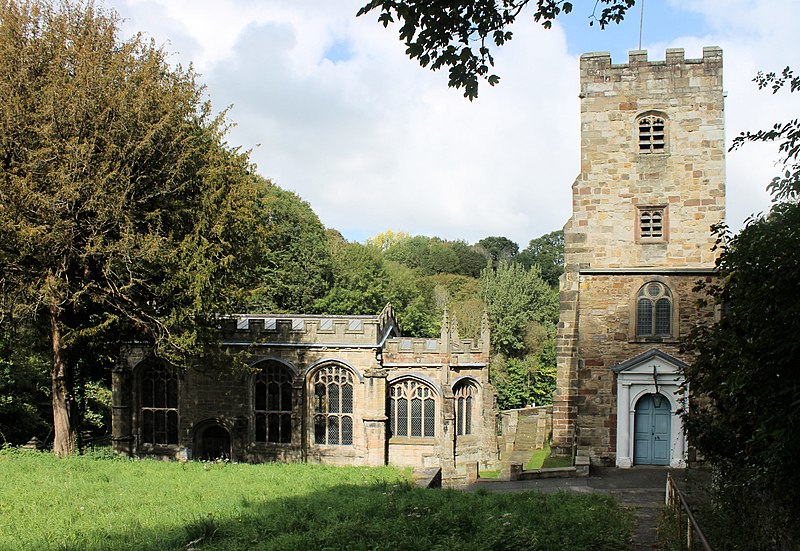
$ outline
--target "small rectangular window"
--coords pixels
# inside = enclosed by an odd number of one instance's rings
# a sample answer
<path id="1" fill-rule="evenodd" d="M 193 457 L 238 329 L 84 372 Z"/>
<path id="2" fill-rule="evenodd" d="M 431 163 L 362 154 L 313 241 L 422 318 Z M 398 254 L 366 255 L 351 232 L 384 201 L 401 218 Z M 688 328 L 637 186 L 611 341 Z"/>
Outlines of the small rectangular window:
<path id="1" fill-rule="evenodd" d="M 293 318 L 291 321 L 292 331 L 303 331 L 305 327 L 305 320 L 303 319 Z"/>
<path id="2" fill-rule="evenodd" d="M 647 242 L 657 242 L 666 241 L 666 207 L 662 206 L 644 206 L 637 209 L 637 240 Z"/>
<path id="3" fill-rule="evenodd" d="M 319 323 L 319 330 L 322 331 L 329 331 L 333 330 L 333 320 L 331 319 L 322 319 Z"/>

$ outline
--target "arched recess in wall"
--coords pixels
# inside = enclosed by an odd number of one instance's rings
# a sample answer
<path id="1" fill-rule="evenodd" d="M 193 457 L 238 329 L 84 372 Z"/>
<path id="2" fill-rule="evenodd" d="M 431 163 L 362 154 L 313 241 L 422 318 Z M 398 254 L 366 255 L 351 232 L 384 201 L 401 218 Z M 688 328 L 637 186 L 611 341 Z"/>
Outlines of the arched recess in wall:
<path id="1" fill-rule="evenodd" d="M 232 458 L 232 449 L 231 428 L 230 424 L 219 418 L 210 418 L 197 423 L 193 428 L 193 458 L 206 461 L 213 461 Z"/>
<path id="2" fill-rule="evenodd" d="M 393 378 L 390 382 L 388 390 L 388 406 L 389 428 L 390 437 L 405 438 L 432 438 L 436 436 L 438 422 L 437 411 L 442 408 L 436 404 L 440 401 L 440 393 L 435 385 L 421 377 L 410 375 Z"/>
<path id="3" fill-rule="evenodd" d="M 136 390 L 136 414 L 137 440 L 140 447 L 149 448 L 165 446 L 177 446 L 179 441 L 179 389 L 180 371 L 162 360 L 147 357 L 134 368 L 134 378 Z"/>
<path id="4" fill-rule="evenodd" d="M 356 371 L 342 362 L 328 360 L 321 362 L 317 362 L 308 374 L 308 393 L 311 398 L 309 406 L 311 419 L 311 441 L 314 445 L 325 446 L 353 446 L 356 402 L 356 384 L 359 380 Z"/>
<path id="5" fill-rule="evenodd" d="M 252 365 L 260 371 L 252 376 L 252 410 L 254 433 L 254 441 L 259 443 L 288 444 L 292 441 L 293 383 L 295 374 L 288 363 L 274 359 L 266 359 Z"/>
<path id="6" fill-rule="evenodd" d="M 461 377 L 453 383 L 453 389 L 455 413 L 456 436 L 469 436 L 475 432 L 477 418 L 479 411 L 479 393 L 480 385 L 473 377 Z"/>

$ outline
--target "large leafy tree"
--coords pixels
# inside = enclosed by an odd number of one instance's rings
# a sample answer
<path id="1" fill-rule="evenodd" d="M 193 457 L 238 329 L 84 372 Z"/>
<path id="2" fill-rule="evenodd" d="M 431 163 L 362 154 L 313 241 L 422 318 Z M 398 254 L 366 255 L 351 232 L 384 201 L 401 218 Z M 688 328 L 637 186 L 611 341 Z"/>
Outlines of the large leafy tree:
<path id="1" fill-rule="evenodd" d="M 458 274 L 477 277 L 486 263 L 484 255 L 473 247 L 462 241 L 447 241 L 437 237 L 415 236 L 398 239 L 385 249 L 384 254 L 386 259 L 401 263 L 416 270 L 422 275 L 430 275 L 442 273 Z"/>
<path id="2" fill-rule="evenodd" d="M 498 392 L 500 408 L 513 408 L 523 406 L 531 402 L 546 403 L 550 401 L 555 382 L 555 357 L 554 350 L 555 328 L 558 318 L 558 293 L 542 277 L 538 267 L 527 269 L 516 263 L 508 263 L 501 261 L 496 270 L 488 266 L 482 273 L 480 280 L 480 295 L 485 302 L 489 317 L 493 355 L 491 360 L 492 380 Z"/>
<path id="3" fill-rule="evenodd" d="M 686 380 L 695 402 L 684 416 L 691 442 L 713 463 L 719 475 L 715 484 L 716 502 L 728 517 L 737 549 L 795 549 L 800 543 L 800 530 L 796 521 L 800 514 L 800 476 L 796 469 L 800 453 L 800 299 L 797 290 L 800 277 L 800 128 L 797 119 L 775 125 L 771 130 L 742 134 L 734 141 L 734 149 L 749 141 L 777 141 L 784 160 L 783 172 L 769 185 L 775 201 L 768 213 L 752 217 L 738 235 L 731 237 L 723 227 L 717 228 L 721 253 L 718 260 L 719 282 L 705 287 L 710 297 L 720 305 L 721 317 L 714 325 L 697 328 L 688 339 L 688 347 L 698 355 L 686 372 Z M 782 74 L 761 74 L 755 79 L 761 87 L 771 87 L 775 93 L 787 87 L 793 92 L 800 89 L 800 80 L 788 67 Z M 737 525 L 746 528 L 746 534 L 735 529 Z"/>
<path id="4" fill-rule="evenodd" d="M 515 258 L 519 251 L 519 245 L 515 242 L 503 236 L 489 236 L 482 239 L 476 243 L 476 247 L 486 255 L 491 262 L 493 267 L 497 267 L 500 261 L 508 262 Z"/>
<path id="5" fill-rule="evenodd" d="M 270 246 L 262 258 L 262 264 L 258 271 L 258 284 L 248 301 L 248 311 L 279 312 L 292 312 L 299 313 L 311 311 L 315 301 L 325 295 L 328 290 L 331 273 L 331 261 L 325 228 L 309 205 L 294 193 L 284 190 L 256 175 L 266 190 L 263 200 L 262 218 L 259 223 L 268 236 Z"/>
<path id="6" fill-rule="evenodd" d="M 399 22 L 399 38 L 406 44 L 406 54 L 412 59 L 416 59 L 422 67 L 430 67 L 433 71 L 447 66 L 449 73 L 449 86 L 464 89 L 464 96 L 471 100 L 477 97 L 479 81 L 483 78 L 492 86 L 499 82 L 499 76 L 490 72 L 494 64 L 494 51 L 513 38 L 509 27 L 530 7 L 533 19 L 549 29 L 556 16 L 572 12 L 572 2 L 564 0 L 371 0 L 358 11 L 358 16 L 378 11 L 378 21 L 385 26 Z M 602 29 L 610 23 L 619 23 L 636 0 L 597 0 L 589 3 L 593 8 L 589 24 L 597 22 Z"/>
<path id="7" fill-rule="evenodd" d="M 528 246 L 516 257 L 516 261 L 524 266 L 529 267 L 536 265 L 540 268 L 542 276 L 551 286 L 558 287 L 559 276 L 564 272 L 564 235 L 563 230 L 556 230 L 530 241 Z"/>
<path id="8" fill-rule="evenodd" d="M 226 127 L 223 116 L 215 116 L 192 72 L 168 65 L 165 52 L 138 37 L 120 40 L 117 15 L 84 3 L 7 0 L 0 5 L 0 175 L 0 295 L 6 322 L 31 318 L 47 327 L 52 360 L 51 382 L 56 454 L 71 454 L 74 440 L 73 366 L 87 350 L 85 344 L 113 331 L 116 337 L 152 341 L 158 354 L 180 363 L 203 350 L 204 328 L 212 326 L 214 313 L 234 310 L 242 297 L 235 291 L 249 289 L 248 277 L 254 274 L 262 243 L 258 209 L 264 190 L 249 174 L 248 158 L 223 144 Z"/>

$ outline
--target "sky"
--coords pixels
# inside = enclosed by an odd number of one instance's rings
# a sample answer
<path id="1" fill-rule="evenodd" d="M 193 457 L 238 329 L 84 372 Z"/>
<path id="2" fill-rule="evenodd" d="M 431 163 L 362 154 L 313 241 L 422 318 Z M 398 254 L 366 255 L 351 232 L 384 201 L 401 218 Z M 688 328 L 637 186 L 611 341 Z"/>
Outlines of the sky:
<path id="1" fill-rule="evenodd" d="M 495 88 L 482 83 L 477 100 L 469 102 L 459 90 L 448 88 L 446 71 L 433 72 L 406 58 L 395 27 L 377 24 L 377 14 L 355 17 L 364 0 L 106 0 L 105 5 L 121 14 L 123 37 L 141 32 L 169 52 L 171 63 L 194 66 L 217 112 L 229 107 L 228 118 L 235 123 L 228 137 L 229 145 L 249 150 L 259 173 L 307 200 L 326 226 L 337 229 L 350 241 L 362 241 L 388 229 L 473 243 L 489 235 L 506 236 L 524 247 L 532 239 L 562 227 L 570 215 L 572 183 L 580 170 L 578 57 L 585 52 L 610 51 L 613 63 L 627 63 L 628 51 L 638 49 L 641 18 L 642 42 L 650 60 L 663 60 L 666 48 L 683 47 L 687 58 L 702 58 L 702 46 L 723 47 L 726 102 L 726 142 L 745 130 L 757 130 L 798 116 L 790 94 L 759 91 L 752 80 L 758 70 L 777 71 L 788 65 L 798 65 L 800 4 L 794 0 L 650 0 L 638 1 L 622 24 L 601 30 L 588 24 L 594 0 L 575 0 L 573 13 L 560 17 L 548 31 L 533 21 L 530 11 L 513 25 L 514 39 L 495 54 L 495 71 L 502 79 Z M 770 202 L 766 187 L 779 170 L 777 147 L 767 144 L 754 144 L 727 154 L 727 223 L 736 231 L 751 214 L 766 211 Z"/>

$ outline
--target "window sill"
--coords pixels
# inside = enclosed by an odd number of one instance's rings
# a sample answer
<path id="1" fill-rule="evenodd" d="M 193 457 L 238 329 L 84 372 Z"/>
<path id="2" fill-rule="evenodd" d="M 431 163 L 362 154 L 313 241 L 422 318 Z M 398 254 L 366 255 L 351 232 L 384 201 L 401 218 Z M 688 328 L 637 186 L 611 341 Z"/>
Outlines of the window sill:
<path id="1" fill-rule="evenodd" d="M 392 437 L 388 440 L 390 445 L 435 445 L 436 441 L 435 437 Z"/>
<path id="2" fill-rule="evenodd" d="M 676 337 L 672 336 L 667 336 L 663 337 L 633 337 L 628 340 L 629 343 L 652 343 L 675 344 L 679 344 L 680 340 Z"/>
<path id="3" fill-rule="evenodd" d="M 661 238 L 640 238 L 637 240 L 637 244 L 644 245 L 657 245 L 666 244 L 669 242 L 665 239 Z"/>

